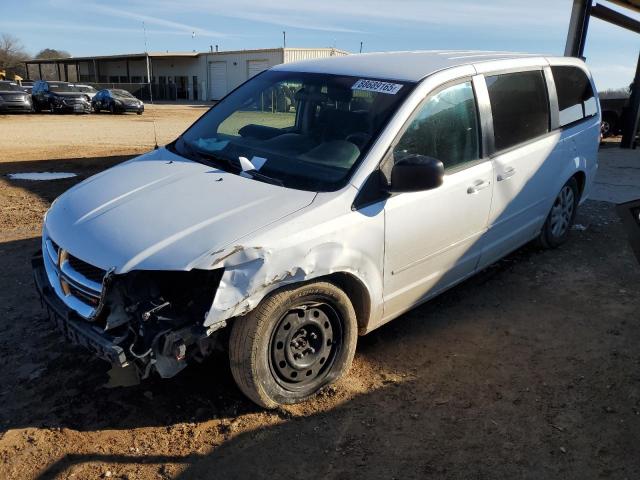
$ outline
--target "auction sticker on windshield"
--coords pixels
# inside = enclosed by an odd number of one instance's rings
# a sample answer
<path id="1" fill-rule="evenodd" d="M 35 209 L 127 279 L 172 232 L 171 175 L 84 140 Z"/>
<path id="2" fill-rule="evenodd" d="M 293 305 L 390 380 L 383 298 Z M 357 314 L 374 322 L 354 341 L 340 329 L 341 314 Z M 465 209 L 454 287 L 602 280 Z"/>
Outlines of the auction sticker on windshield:
<path id="1" fill-rule="evenodd" d="M 360 79 L 351 87 L 353 91 L 354 90 L 360 90 L 391 94 L 395 95 L 402 87 L 402 84 L 400 84 L 385 82 L 374 80 Z"/>

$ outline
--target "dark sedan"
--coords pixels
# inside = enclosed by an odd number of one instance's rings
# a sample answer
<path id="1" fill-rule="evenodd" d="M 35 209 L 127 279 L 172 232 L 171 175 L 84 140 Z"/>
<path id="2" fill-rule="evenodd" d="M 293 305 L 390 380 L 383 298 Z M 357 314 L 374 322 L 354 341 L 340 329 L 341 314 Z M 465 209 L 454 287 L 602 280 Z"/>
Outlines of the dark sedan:
<path id="1" fill-rule="evenodd" d="M 0 112 L 32 112 L 32 105 L 31 96 L 22 89 L 17 83 L 9 81 L 0 81 Z"/>
<path id="2" fill-rule="evenodd" d="M 97 113 L 104 110 L 107 110 L 112 113 L 136 112 L 140 116 L 144 111 L 144 103 L 125 90 L 119 89 L 103 89 L 96 93 L 92 100 L 92 104 L 93 110 Z"/>
<path id="3" fill-rule="evenodd" d="M 70 83 L 64 82 L 42 81 L 40 80 L 35 82 L 32 91 L 33 106 L 35 111 L 48 110 L 52 113 L 68 112 L 81 113 L 90 113 L 91 109 L 90 99 L 88 95 L 80 91 Z"/>

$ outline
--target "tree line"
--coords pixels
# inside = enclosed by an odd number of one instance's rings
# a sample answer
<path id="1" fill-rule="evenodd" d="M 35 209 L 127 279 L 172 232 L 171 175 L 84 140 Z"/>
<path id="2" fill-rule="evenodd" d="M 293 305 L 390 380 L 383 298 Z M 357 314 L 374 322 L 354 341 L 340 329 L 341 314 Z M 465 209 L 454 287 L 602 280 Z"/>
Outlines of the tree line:
<path id="1" fill-rule="evenodd" d="M 30 55 L 26 50 L 19 39 L 10 34 L 2 33 L 0 36 L 0 71 L 5 71 L 7 79 L 13 79 L 15 74 L 23 78 L 28 78 L 24 62 L 33 59 L 42 59 L 63 58 L 70 57 L 70 54 L 66 51 L 49 48 L 42 49 L 34 56 Z M 57 78 L 57 74 L 54 65 L 42 65 L 42 71 L 43 77 L 50 79 Z"/>

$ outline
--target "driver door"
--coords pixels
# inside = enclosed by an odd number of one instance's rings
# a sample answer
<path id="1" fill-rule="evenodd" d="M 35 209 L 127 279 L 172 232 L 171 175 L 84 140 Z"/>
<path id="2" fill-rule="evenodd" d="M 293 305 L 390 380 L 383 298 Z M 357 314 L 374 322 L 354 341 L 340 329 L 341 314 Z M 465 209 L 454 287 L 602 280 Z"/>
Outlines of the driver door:
<path id="1" fill-rule="evenodd" d="M 436 158 L 443 162 L 445 169 L 444 184 L 432 190 L 397 194 L 388 199 L 385 206 L 384 316 L 387 321 L 475 272 L 481 251 L 479 240 L 486 230 L 491 205 L 493 168 L 489 158 L 481 158 L 480 125 L 472 80 L 445 85 L 428 96 L 408 123 L 406 129 L 392 147 L 393 162 L 405 156 L 418 154 Z"/>

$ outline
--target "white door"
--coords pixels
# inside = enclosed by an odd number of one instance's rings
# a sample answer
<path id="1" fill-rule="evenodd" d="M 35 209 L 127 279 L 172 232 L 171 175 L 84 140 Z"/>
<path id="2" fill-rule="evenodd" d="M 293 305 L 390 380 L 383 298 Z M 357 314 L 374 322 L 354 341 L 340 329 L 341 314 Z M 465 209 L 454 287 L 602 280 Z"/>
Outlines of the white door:
<path id="1" fill-rule="evenodd" d="M 471 80 L 438 90 L 427 98 L 393 149 L 395 161 L 405 155 L 418 154 L 433 157 L 442 161 L 445 167 L 444 183 L 439 187 L 427 191 L 395 194 L 385 202 L 384 318 L 388 320 L 474 272 L 481 252 L 480 240 L 486 229 L 492 194 L 493 167 L 489 159 L 480 159 L 480 134 L 475 100 Z"/>
<path id="2" fill-rule="evenodd" d="M 269 68 L 269 64 L 268 60 L 250 60 L 247 62 L 248 74 L 247 78 L 250 78 L 265 70 Z"/>
<path id="3" fill-rule="evenodd" d="M 218 62 L 212 62 L 209 64 L 210 100 L 218 100 L 225 96 L 227 92 L 227 63 L 220 61 Z"/>
<path id="4" fill-rule="evenodd" d="M 556 184 L 565 164 L 562 159 L 573 157 L 571 143 L 560 142 L 560 132 L 549 133 L 549 107 L 544 76 L 541 70 L 486 76 L 493 120 L 495 148 L 498 154 L 493 157 L 495 175 L 494 180 L 494 191 L 487 233 L 484 238 L 482 257 L 478 268 L 483 268 L 532 239 L 540 229 L 546 218 L 552 198 L 557 195 Z"/>

